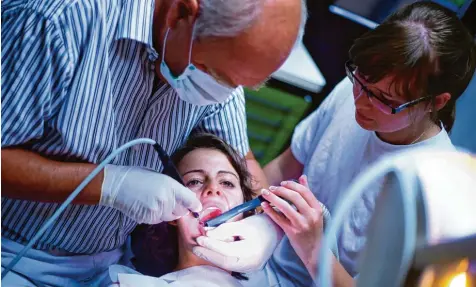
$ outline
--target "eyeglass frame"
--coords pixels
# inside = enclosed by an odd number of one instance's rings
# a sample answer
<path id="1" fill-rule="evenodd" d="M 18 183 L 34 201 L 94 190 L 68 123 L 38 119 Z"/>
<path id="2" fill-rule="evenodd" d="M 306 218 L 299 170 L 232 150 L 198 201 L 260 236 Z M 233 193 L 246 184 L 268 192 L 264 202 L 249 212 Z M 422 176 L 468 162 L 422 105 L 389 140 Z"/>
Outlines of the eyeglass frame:
<path id="1" fill-rule="evenodd" d="M 388 101 L 379 97 L 374 93 L 355 76 L 354 72 L 356 68 L 353 64 L 351 60 L 347 60 L 345 64 L 345 68 L 347 76 L 354 85 L 354 81 L 357 81 L 363 91 L 366 92 L 368 97 L 373 97 L 391 109 L 391 114 L 396 114 L 407 108 L 418 104 L 424 101 L 428 100 L 432 98 L 432 96 L 427 96 L 416 99 L 400 105 L 397 107 L 392 107 L 388 102 Z M 390 96 L 389 94 L 382 91 L 379 91 L 383 94 Z"/>

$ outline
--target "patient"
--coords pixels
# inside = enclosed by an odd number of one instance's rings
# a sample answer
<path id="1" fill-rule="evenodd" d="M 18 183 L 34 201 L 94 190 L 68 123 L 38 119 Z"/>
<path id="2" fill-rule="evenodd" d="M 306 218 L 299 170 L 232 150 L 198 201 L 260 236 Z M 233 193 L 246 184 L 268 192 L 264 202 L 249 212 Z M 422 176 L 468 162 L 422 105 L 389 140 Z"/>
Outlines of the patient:
<path id="1" fill-rule="evenodd" d="M 202 134 L 192 138 L 180 149 L 172 157 L 187 187 L 196 193 L 203 206 L 199 219 L 194 218 L 191 214 L 185 216 L 173 222 L 169 222 L 167 227 L 169 236 L 178 243 L 178 252 L 174 249 L 170 254 L 174 254 L 176 258 L 168 258 L 170 263 L 175 265 L 172 272 L 157 278 L 142 275 L 133 270 L 123 266 L 115 265 L 110 267 L 111 280 L 118 286 L 167 286 L 173 282 L 173 286 L 241 286 L 239 279 L 243 279 L 241 275 L 232 273 L 214 266 L 209 262 L 198 257 L 192 253 L 192 248 L 197 245 L 195 238 L 203 234 L 203 229 L 198 221 L 206 221 L 244 202 L 252 199 L 253 193 L 251 187 L 250 177 L 244 160 L 228 145 L 219 138 L 208 134 Z M 161 238 L 157 238 L 156 243 L 151 235 L 146 245 L 160 245 Z M 236 216 L 230 221 L 236 221 L 250 214 Z"/>

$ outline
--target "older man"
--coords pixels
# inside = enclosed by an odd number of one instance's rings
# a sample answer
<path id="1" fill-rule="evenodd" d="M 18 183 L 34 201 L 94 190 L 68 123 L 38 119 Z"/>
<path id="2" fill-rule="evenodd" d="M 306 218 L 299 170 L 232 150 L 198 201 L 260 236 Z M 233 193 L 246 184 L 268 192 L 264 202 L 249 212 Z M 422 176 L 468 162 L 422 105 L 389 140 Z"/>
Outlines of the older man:
<path id="1" fill-rule="evenodd" d="M 284 62 L 296 40 L 304 22 L 304 8 L 299 0 L 201 0 L 102 1 L 98 0 L 2 1 L 2 266 L 8 264 L 53 213 L 56 208 L 89 173 L 117 147 L 135 138 L 148 137 L 160 143 L 171 154 L 194 131 L 207 131 L 219 135 L 245 155 L 256 178 L 263 178 L 262 172 L 249 149 L 246 132 L 245 105 L 242 86 L 252 87 L 261 83 Z M 107 266 L 119 260 L 126 239 L 138 222 L 151 224 L 176 219 L 190 210 L 198 211 L 201 207 L 194 194 L 170 178 L 157 172 L 162 169 L 161 163 L 151 146 L 142 145 L 123 152 L 94 179 L 62 214 L 2 283 L 41 284 L 62 286 L 93 285 L 106 276 Z"/>

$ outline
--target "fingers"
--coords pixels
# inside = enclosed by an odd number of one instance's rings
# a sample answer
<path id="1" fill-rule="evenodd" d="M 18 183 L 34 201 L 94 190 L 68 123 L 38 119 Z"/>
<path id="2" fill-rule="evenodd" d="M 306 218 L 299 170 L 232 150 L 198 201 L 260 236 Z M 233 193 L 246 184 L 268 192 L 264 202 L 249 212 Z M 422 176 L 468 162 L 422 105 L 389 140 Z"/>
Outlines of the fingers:
<path id="1" fill-rule="evenodd" d="M 280 228 L 284 230 L 288 230 L 290 224 L 288 219 L 282 214 L 273 209 L 268 202 L 264 202 L 260 205 L 262 206 L 264 211 Z"/>
<path id="2" fill-rule="evenodd" d="M 181 205 L 177 203 L 175 206 L 175 207 L 172 212 L 174 216 L 175 216 L 179 217 L 177 219 L 185 216 L 189 214 L 191 212 L 188 209 Z"/>
<path id="3" fill-rule="evenodd" d="M 298 180 L 300 184 L 304 186 L 309 189 L 310 189 L 308 182 L 307 176 L 303 174 L 303 175 L 300 176 Z"/>
<path id="4" fill-rule="evenodd" d="M 192 252 L 197 256 L 212 263 L 217 266 L 223 269 L 228 270 L 239 261 L 239 257 L 231 257 L 225 256 L 212 250 L 210 250 L 200 246 L 197 246 L 193 247 Z"/>
<path id="5" fill-rule="evenodd" d="M 207 236 L 214 239 L 229 242 L 234 241 L 235 236 L 243 237 L 244 236 L 243 232 L 240 231 L 240 227 L 243 225 L 238 222 L 231 222 L 229 223 L 225 223 L 211 230 L 208 230 L 206 233 Z"/>
<path id="6" fill-rule="evenodd" d="M 201 203 L 195 194 L 195 193 L 185 187 L 181 185 L 177 188 L 174 188 L 175 192 L 175 196 L 176 206 L 181 206 L 186 209 L 188 210 L 188 209 L 194 212 L 199 212 L 203 209 Z M 182 215 L 185 214 L 184 212 Z"/>
<path id="7" fill-rule="evenodd" d="M 286 201 L 275 194 L 276 193 L 281 196 L 282 196 L 282 191 L 278 193 L 277 189 L 274 189 L 273 192 L 268 191 L 270 190 L 263 189 L 262 192 L 263 197 L 273 205 L 281 212 L 283 213 L 286 218 L 290 221 L 292 225 L 296 225 L 302 220 L 302 216 L 287 202 Z M 287 199 L 285 196 L 282 197 Z M 277 222 L 276 223 L 279 225 Z"/>
<path id="8" fill-rule="evenodd" d="M 181 216 L 177 216 L 172 214 L 164 214 L 160 219 L 158 222 L 148 223 L 149 224 L 157 224 L 163 221 L 166 222 L 170 222 L 181 218 Z"/>
<path id="9" fill-rule="evenodd" d="M 230 242 L 226 242 L 212 238 L 204 236 L 199 236 L 196 240 L 197 243 L 201 246 L 224 255 L 231 255 L 228 253 L 232 252 L 232 247 Z"/>
<path id="10" fill-rule="evenodd" d="M 304 199 L 310 207 L 320 210 L 320 203 L 309 188 L 308 185 L 307 177 L 303 174 L 299 179 L 300 184 L 292 181 L 285 181 L 281 182 L 281 186 L 292 190 L 300 194 Z"/>
<path id="11" fill-rule="evenodd" d="M 310 206 L 303 197 L 302 195 L 294 190 L 281 186 L 277 187 L 272 187 L 268 188 L 272 191 L 272 193 L 290 203 L 287 204 L 292 204 L 298 209 L 295 212 L 305 215 L 309 213 L 312 208 Z"/>
<path id="12" fill-rule="evenodd" d="M 170 222 L 178 219 L 185 215 L 188 210 L 179 204 L 175 199 L 173 202 L 161 201 L 159 199 L 158 204 L 160 206 L 159 210 L 161 210 L 161 214 L 160 217 L 161 221 Z M 178 198 L 177 197 L 176 192 L 173 188 L 172 193 L 174 194 L 172 195 L 174 199 Z"/>

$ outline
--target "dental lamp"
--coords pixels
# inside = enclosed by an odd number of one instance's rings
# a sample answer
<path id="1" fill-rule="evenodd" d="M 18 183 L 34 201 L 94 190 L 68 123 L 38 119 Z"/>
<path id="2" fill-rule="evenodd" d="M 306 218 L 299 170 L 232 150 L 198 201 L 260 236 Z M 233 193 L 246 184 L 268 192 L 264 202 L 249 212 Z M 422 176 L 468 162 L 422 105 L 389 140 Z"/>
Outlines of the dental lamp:
<path id="1" fill-rule="evenodd" d="M 353 204 L 365 190 L 368 185 L 378 180 L 383 180 L 380 192 L 375 202 L 375 207 L 367 229 L 367 241 L 358 261 L 359 275 L 355 278 L 356 286 L 375 287 L 387 286 L 456 287 L 476 286 L 476 157 L 462 151 L 446 151 L 430 149 L 416 149 L 386 157 L 370 167 L 353 182 L 337 209 L 323 241 L 323 249 L 334 240 L 329 234 L 336 234 Z M 321 266 L 319 273 L 320 286 L 332 286 L 330 258 L 328 253 L 322 252 L 321 257 Z"/>

